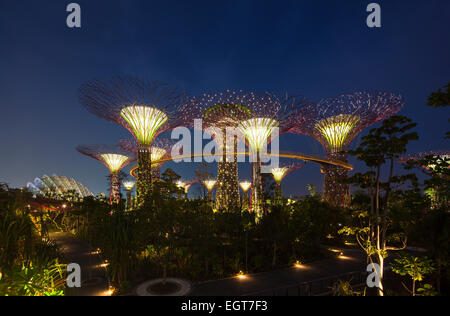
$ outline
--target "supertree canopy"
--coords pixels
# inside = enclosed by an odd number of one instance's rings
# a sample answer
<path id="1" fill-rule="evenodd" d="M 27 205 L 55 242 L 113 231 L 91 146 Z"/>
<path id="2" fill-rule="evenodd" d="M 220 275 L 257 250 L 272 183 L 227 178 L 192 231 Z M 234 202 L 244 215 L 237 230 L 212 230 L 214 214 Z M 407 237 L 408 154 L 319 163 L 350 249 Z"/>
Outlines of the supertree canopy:
<path id="1" fill-rule="evenodd" d="M 28 182 L 27 187 L 34 195 L 58 200 L 81 200 L 89 196 L 93 196 L 93 193 L 89 189 L 79 182 L 71 178 L 64 177 L 64 176 L 53 175 L 50 177 L 46 175 L 37 178 L 32 182 Z"/>
<path id="2" fill-rule="evenodd" d="M 93 158 L 99 161 L 105 165 L 108 169 L 110 173 L 110 203 L 118 203 L 120 200 L 120 190 L 119 173 L 121 169 L 131 162 L 135 160 L 135 157 L 127 154 L 118 148 L 114 146 L 104 145 L 93 145 L 89 146 L 83 145 L 85 146 L 78 146 L 76 150 L 85 155 Z"/>
<path id="3" fill-rule="evenodd" d="M 252 183 L 249 181 L 240 181 L 239 184 L 243 192 L 242 201 L 241 206 L 242 210 L 247 210 L 249 209 L 248 200 L 248 196 L 247 192 L 250 188 Z"/>
<path id="4" fill-rule="evenodd" d="M 402 97 L 400 95 L 383 92 L 359 92 L 352 94 L 347 94 L 334 98 L 324 99 L 316 103 L 312 103 L 300 110 L 300 115 L 297 117 L 310 117 L 306 120 L 302 120 L 298 127 L 294 128 L 292 132 L 311 136 L 318 140 L 322 145 L 328 158 L 334 160 L 347 161 L 347 151 L 353 139 L 366 127 L 391 116 L 398 112 L 404 104 Z M 336 206 L 347 206 L 350 200 L 350 196 L 349 185 L 340 183 L 340 180 L 347 178 L 348 170 L 339 167 L 327 165 L 323 166 L 322 170 L 325 174 L 324 195 L 324 199 L 329 203 Z"/>
<path id="5" fill-rule="evenodd" d="M 122 184 L 126 191 L 127 197 L 127 208 L 129 211 L 132 207 L 132 196 L 131 194 L 136 182 L 131 180 L 126 180 L 122 182 Z"/>
<path id="6" fill-rule="evenodd" d="M 225 90 L 225 91 L 193 97 L 189 103 L 191 109 L 201 109 L 196 111 L 200 112 L 203 117 L 204 127 L 218 135 L 213 135 L 223 155 L 218 167 L 218 180 L 216 198 L 216 208 L 220 209 L 227 208 L 234 208 L 239 200 L 239 190 L 237 160 L 237 143 L 241 134 L 247 141 L 249 146 L 258 150 L 267 140 L 275 128 L 280 128 L 280 133 L 290 131 L 299 120 L 294 120 L 294 110 L 304 103 L 306 99 L 286 96 L 281 98 L 269 93 L 261 94 L 250 92 Z M 254 211 L 262 215 L 262 192 L 256 193 L 259 190 L 251 190 L 256 192 L 253 200 L 255 206 Z M 255 188 L 260 187 L 260 169 L 254 171 L 256 184 Z M 233 131 L 232 139 L 226 132 L 231 130 Z M 215 133 L 218 129 L 222 133 Z M 229 161 L 231 156 L 233 161 Z M 255 164 L 259 164 L 259 160 Z"/>
<path id="7" fill-rule="evenodd" d="M 212 193 L 213 189 L 215 186 L 217 182 L 217 181 L 213 179 L 211 179 L 203 181 L 203 183 L 207 189 L 208 193 L 208 200 L 211 201 L 212 201 Z"/>
<path id="8" fill-rule="evenodd" d="M 171 153 L 171 146 L 172 142 L 167 139 L 163 138 L 156 138 L 151 146 L 151 161 L 156 162 L 162 159 L 169 157 Z M 118 146 L 124 150 L 133 154 L 137 156 L 139 152 L 139 146 L 134 139 L 123 139 L 118 142 Z M 160 179 L 160 171 L 162 166 L 165 162 L 160 162 L 158 163 L 152 163 L 151 167 L 152 173 L 152 179 Z"/>
<path id="9" fill-rule="evenodd" d="M 263 205 L 263 186 L 261 176 L 261 155 L 265 145 L 269 142 L 269 139 L 275 130 L 280 135 L 291 131 L 302 123 L 306 118 L 305 116 L 299 117 L 299 114 L 304 107 L 310 103 L 306 98 L 286 95 L 282 96 L 278 96 L 270 93 L 259 95 L 252 95 L 252 101 L 249 105 L 249 109 L 252 117 L 239 123 L 238 129 L 244 134 L 252 153 L 253 158 L 252 165 L 252 177 L 251 210 L 256 213 L 257 222 L 262 217 L 264 208 Z"/>
<path id="10" fill-rule="evenodd" d="M 275 204 L 278 204 L 282 202 L 282 190 L 281 183 L 286 176 L 290 173 L 301 168 L 305 165 L 301 163 L 291 163 L 289 164 L 282 164 L 277 168 L 273 168 L 272 170 L 272 174 L 276 183 L 276 188 L 274 200 Z"/>
<path id="11" fill-rule="evenodd" d="M 130 131 L 138 145 L 137 199 L 139 206 L 150 198 L 152 173 L 151 166 L 151 146 L 156 136 L 162 132 L 182 125 L 183 121 L 178 111 L 184 104 L 185 94 L 162 83 L 129 76 L 116 76 L 106 80 L 93 80 L 82 85 L 79 90 L 79 98 L 81 102 L 89 111 L 98 116 L 121 125 Z"/>
<path id="12" fill-rule="evenodd" d="M 214 139 L 218 147 L 219 153 L 222 154 L 218 162 L 218 171 L 215 208 L 221 210 L 227 210 L 237 209 L 239 198 L 238 169 L 237 158 L 237 149 L 239 138 L 236 129 L 241 121 L 250 118 L 251 114 L 248 106 L 251 101 L 251 95 L 240 91 L 233 91 L 227 90 L 225 91 L 192 97 L 189 102 L 189 107 L 191 109 L 191 116 L 197 115 L 203 119 L 203 128 L 207 130 Z"/>

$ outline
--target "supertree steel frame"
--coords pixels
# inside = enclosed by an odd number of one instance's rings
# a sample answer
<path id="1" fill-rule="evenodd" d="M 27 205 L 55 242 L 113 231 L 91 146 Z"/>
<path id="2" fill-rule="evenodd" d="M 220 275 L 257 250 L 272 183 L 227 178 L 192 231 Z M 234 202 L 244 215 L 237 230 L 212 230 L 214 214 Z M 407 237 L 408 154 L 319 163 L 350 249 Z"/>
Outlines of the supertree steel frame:
<path id="1" fill-rule="evenodd" d="M 262 151 L 269 141 L 269 137 L 276 131 L 278 135 L 277 136 L 291 131 L 295 128 L 302 124 L 303 120 L 306 120 L 306 116 L 299 117 L 300 110 L 310 103 L 308 100 L 302 97 L 285 95 L 281 96 L 270 93 L 260 94 L 258 95 L 251 93 L 248 105 L 251 114 L 251 118 L 239 122 L 238 129 L 242 132 L 246 139 L 252 155 L 254 157 L 252 163 L 252 176 L 251 211 L 256 213 L 256 222 L 263 216 L 264 208 L 263 185 L 261 175 L 261 157 Z"/>
<path id="2" fill-rule="evenodd" d="M 127 202 L 126 206 L 127 210 L 131 210 L 133 206 L 132 195 L 132 191 L 136 183 L 135 181 L 130 180 L 126 180 L 122 182 L 122 184 L 126 191 L 127 198 Z"/>
<path id="3" fill-rule="evenodd" d="M 281 183 L 286 176 L 292 172 L 303 167 L 305 165 L 302 163 L 288 163 L 290 164 L 284 163 L 286 164 L 282 164 L 277 168 L 272 168 L 272 174 L 276 183 L 276 187 L 274 199 L 274 204 L 281 204 L 282 200 L 282 190 Z"/>
<path id="4" fill-rule="evenodd" d="M 247 193 L 250 188 L 252 184 L 250 181 L 240 181 L 239 184 L 243 192 L 241 207 L 242 211 L 247 210 L 249 210 L 248 195 Z"/>
<path id="5" fill-rule="evenodd" d="M 391 116 L 398 112 L 402 107 L 404 103 L 402 97 L 396 94 L 383 92 L 356 92 L 356 93 L 342 95 L 336 98 L 332 98 L 324 99 L 314 104 L 304 107 L 300 112 L 299 117 L 305 115 L 311 118 L 308 120 L 303 120 L 299 126 L 294 129 L 293 132 L 312 136 L 321 143 L 329 160 L 347 161 L 347 151 L 353 139 L 366 127 Z M 334 166 L 324 165 L 321 171 L 325 174 L 324 189 L 324 200 L 335 206 L 347 206 L 350 201 L 350 194 L 349 185 L 341 183 L 341 180 L 347 178 L 348 174 L 348 170 Z"/>
<path id="6" fill-rule="evenodd" d="M 156 136 L 165 131 L 184 124 L 178 112 L 185 102 L 185 94 L 162 83 L 129 76 L 116 76 L 106 80 L 93 80 L 82 85 L 79 90 L 79 98 L 81 102 L 89 111 L 98 116 L 121 125 L 130 131 L 139 145 L 137 158 L 139 167 L 137 174 L 136 194 L 138 205 L 142 205 L 151 198 L 152 171 L 151 166 L 151 146 Z"/>
<path id="7" fill-rule="evenodd" d="M 105 165 L 108 169 L 110 173 L 110 203 L 118 203 L 120 200 L 120 191 L 119 172 L 128 164 L 135 160 L 135 158 L 125 153 L 121 150 L 115 146 L 103 145 L 93 145 L 89 146 L 83 145 L 85 146 L 78 146 L 76 150 L 85 155 L 93 158 L 99 161 Z"/>
<path id="8" fill-rule="evenodd" d="M 191 116 L 196 114 L 203 119 L 203 128 L 210 133 L 216 143 L 221 154 L 218 163 L 217 185 L 216 192 L 215 208 L 219 210 L 238 210 L 239 200 L 238 167 L 237 159 L 238 133 L 236 133 L 239 122 L 250 118 L 251 114 L 248 107 L 248 103 L 251 102 L 250 95 L 240 91 L 231 91 L 224 91 L 192 97 L 189 102 L 189 108 L 194 110 L 191 111 Z"/>
<path id="9" fill-rule="evenodd" d="M 208 192 L 208 201 L 212 201 L 212 192 L 217 182 L 217 180 L 213 179 L 209 179 L 204 181 L 203 182 L 203 183 L 206 188 Z"/>
<path id="10" fill-rule="evenodd" d="M 156 162 L 160 160 L 165 158 L 170 157 L 171 153 L 172 144 L 173 142 L 167 139 L 163 138 L 156 138 L 151 147 L 151 161 Z M 123 139 L 118 142 L 118 146 L 124 150 L 133 154 L 137 156 L 139 152 L 139 146 L 134 139 Z M 152 175 L 153 180 L 160 179 L 160 172 L 164 162 L 154 163 L 151 165 Z"/>

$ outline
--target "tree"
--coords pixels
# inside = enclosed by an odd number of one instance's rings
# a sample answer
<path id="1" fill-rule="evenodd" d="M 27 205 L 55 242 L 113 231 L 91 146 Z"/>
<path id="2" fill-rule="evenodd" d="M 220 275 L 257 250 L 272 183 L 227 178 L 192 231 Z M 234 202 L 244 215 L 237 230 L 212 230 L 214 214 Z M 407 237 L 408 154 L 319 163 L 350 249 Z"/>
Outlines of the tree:
<path id="1" fill-rule="evenodd" d="M 405 288 L 413 295 L 411 296 L 416 296 L 416 282 L 423 280 L 425 275 L 432 273 L 435 269 L 432 261 L 426 257 L 421 258 L 402 254 L 399 259 L 395 259 L 395 261 L 392 265 L 392 270 L 393 272 L 402 276 L 409 275 L 412 280 L 412 289 L 410 290 L 402 283 Z M 430 293 L 430 285 L 427 286 L 420 291 Z"/>
<path id="2" fill-rule="evenodd" d="M 394 166 L 396 159 L 406 152 L 406 146 L 412 140 L 418 140 L 418 133 L 409 131 L 416 126 L 409 118 L 402 116 L 393 116 L 383 122 L 381 126 L 370 130 L 368 135 L 363 137 L 361 145 L 355 151 L 349 151 L 349 154 L 364 162 L 371 170 L 363 174 L 359 172 L 346 181 L 366 190 L 371 197 L 370 209 L 357 210 L 354 216 L 358 223 L 353 227 L 344 227 L 339 233 L 350 235 L 355 235 L 358 243 L 368 255 L 368 260 L 373 263 L 373 256 L 380 266 L 380 280 L 379 295 L 383 296 L 383 287 L 382 282 L 383 278 L 384 260 L 388 255 L 387 251 L 406 248 L 407 236 L 399 234 L 392 234 L 388 237 L 388 230 L 390 226 L 390 220 L 391 210 L 390 199 L 392 192 L 393 184 L 401 184 L 410 180 L 417 191 L 417 182 L 414 175 L 394 176 Z M 402 247 L 387 246 L 387 240 L 393 238 L 397 242 L 401 241 Z M 386 182 L 382 183 L 382 169 L 387 163 L 388 173 Z M 380 197 L 383 189 L 384 196 Z"/>
<path id="3" fill-rule="evenodd" d="M 433 93 L 429 96 L 427 105 L 435 108 L 444 107 L 450 106 L 450 82 L 443 88 L 446 90 L 442 91 L 439 87 L 438 91 Z M 446 138 L 450 138 L 450 132 L 446 132 Z M 450 118 L 449 121 L 450 123 Z"/>

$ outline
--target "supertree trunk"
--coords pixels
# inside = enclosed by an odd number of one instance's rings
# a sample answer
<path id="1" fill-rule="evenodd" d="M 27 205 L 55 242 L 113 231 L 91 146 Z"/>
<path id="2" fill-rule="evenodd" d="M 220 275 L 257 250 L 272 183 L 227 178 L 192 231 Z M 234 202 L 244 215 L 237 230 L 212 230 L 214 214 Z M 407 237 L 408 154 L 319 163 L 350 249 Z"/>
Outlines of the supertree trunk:
<path id="1" fill-rule="evenodd" d="M 276 186 L 274 198 L 274 204 L 277 205 L 281 205 L 282 203 L 282 193 L 281 180 L 280 182 L 276 182 Z"/>
<path id="2" fill-rule="evenodd" d="M 158 164 L 158 165 L 152 167 L 152 176 L 153 180 L 157 179 L 161 179 L 160 178 L 161 165 Z"/>
<path id="3" fill-rule="evenodd" d="M 128 190 L 127 193 L 127 203 L 126 208 L 127 210 L 131 210 L 133 208 L 132 203 L 133 205 L 132 199 L 131 190 Z"/>
<path id="4" fill-rule="evenodd" d="M 110 204 L 118 204 L 120 201 L 120 190 L 119 173 L 117 172 L 113 173 L 111 173 L 110 180 Z"/>
<path id="5" fill-rule="evenodd" d="M 248 211 L 249 209 L 249 203 L 248 194 L 247 192 L 243 192 L 241 207 L 242 211 Z"/>
<path id="6" fill-rule="evenodd" d="M 218 163 L 218 176 L 217 180 L 216 203 L 216 209 L 222 210 L 226 209 L 229 210 L 238 209 L 239 201 L 239 184 L 238 179 L 237 148 L 237 139 L 235 136 L 234 139 L 233 162 L 227 162 L 227 151 L 229 155 L 229 151 L 225 149 L 223 151 L 222 161 Z M 226 137 L 223 137 L 223 148 L 227 148 L 226 143 Z M 223 132 L 225 136 L 225 129 Z"/>
<path id="7" fill-rule="evenodd" d="M 151 196 L 152 179 L 151 156 L 151 147 L 140 147 L 138 153 L 138 165 L 136 187 L 136 193 L 137 207 L 141 206 L 150 200 Z"/>
<path id="8" fill-rule="evenodd" d="M 209 202 L 212 202 L 212 190 L 208 190 L 208 196 L 207 197 Z"/>
<path id="9" fill-rule="evenodd" d="M 259 150 L 257 153 L 257 161 L 252 163 L 252 177 L 251 200 L 251 209 L 256 215 L 256 221 L 259 222 L 263 215 L 263 193 L 262 189 L 261 168 L 261 164 Z"/>
<path id="10" fill-rule="evenodd" d="M 348 170 L 342 167 L 327 165 L 329 166 L 324 167 L 325 178 L 324 183 L 324 201 L 335 207 L 348 207 L 351 201 L 350 189 L 349 184 L 341 183 L 342 180 L 347 179 L 348 175 Z M 329 155 L 329 158 L 333 159 L 337 159 L 343 161 L 348 161 L 346 155 Z"/>

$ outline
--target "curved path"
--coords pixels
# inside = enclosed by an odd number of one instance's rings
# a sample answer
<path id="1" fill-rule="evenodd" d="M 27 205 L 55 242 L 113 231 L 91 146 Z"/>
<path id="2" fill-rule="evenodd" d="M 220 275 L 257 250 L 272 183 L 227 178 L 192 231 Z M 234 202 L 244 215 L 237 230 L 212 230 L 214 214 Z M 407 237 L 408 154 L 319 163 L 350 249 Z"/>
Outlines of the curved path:
<path id="1" fill-rule="evenodd" d="M 364 272 L 366 265 L 366 256 L 358 249 L 343 249 L 344 257 L 323 260 L 304 265 L 299 268 L 294 267 L 273 271 L 254 274 L 250 274 L 245 278 L 232 277 L 230 278 L 199 283 L 192 286 L 192 291 L 187 295 L 194 296 L 219 296 L 272 295 L 270 290 L 304 282 L 308 282 L 356 271 Z"/>
<path id="2" fill-rule="evenodd" d="M 88 243 L 78 239 L 69 233 L 52 232 L 54 233 L 50 233 L 50 239 L 54 240 L 67 259 L 67 263 L 76 263 L 80 265 L 81 269 L 81 279 L 82 283 L 81 288 L 68 289 L 68 295 L 73 296 L 103 296 L 107 295 L 108 287 L 108 283 L 106 278 L 105 269 L 102 265 L 104 263 L 102 259 Z"/>

